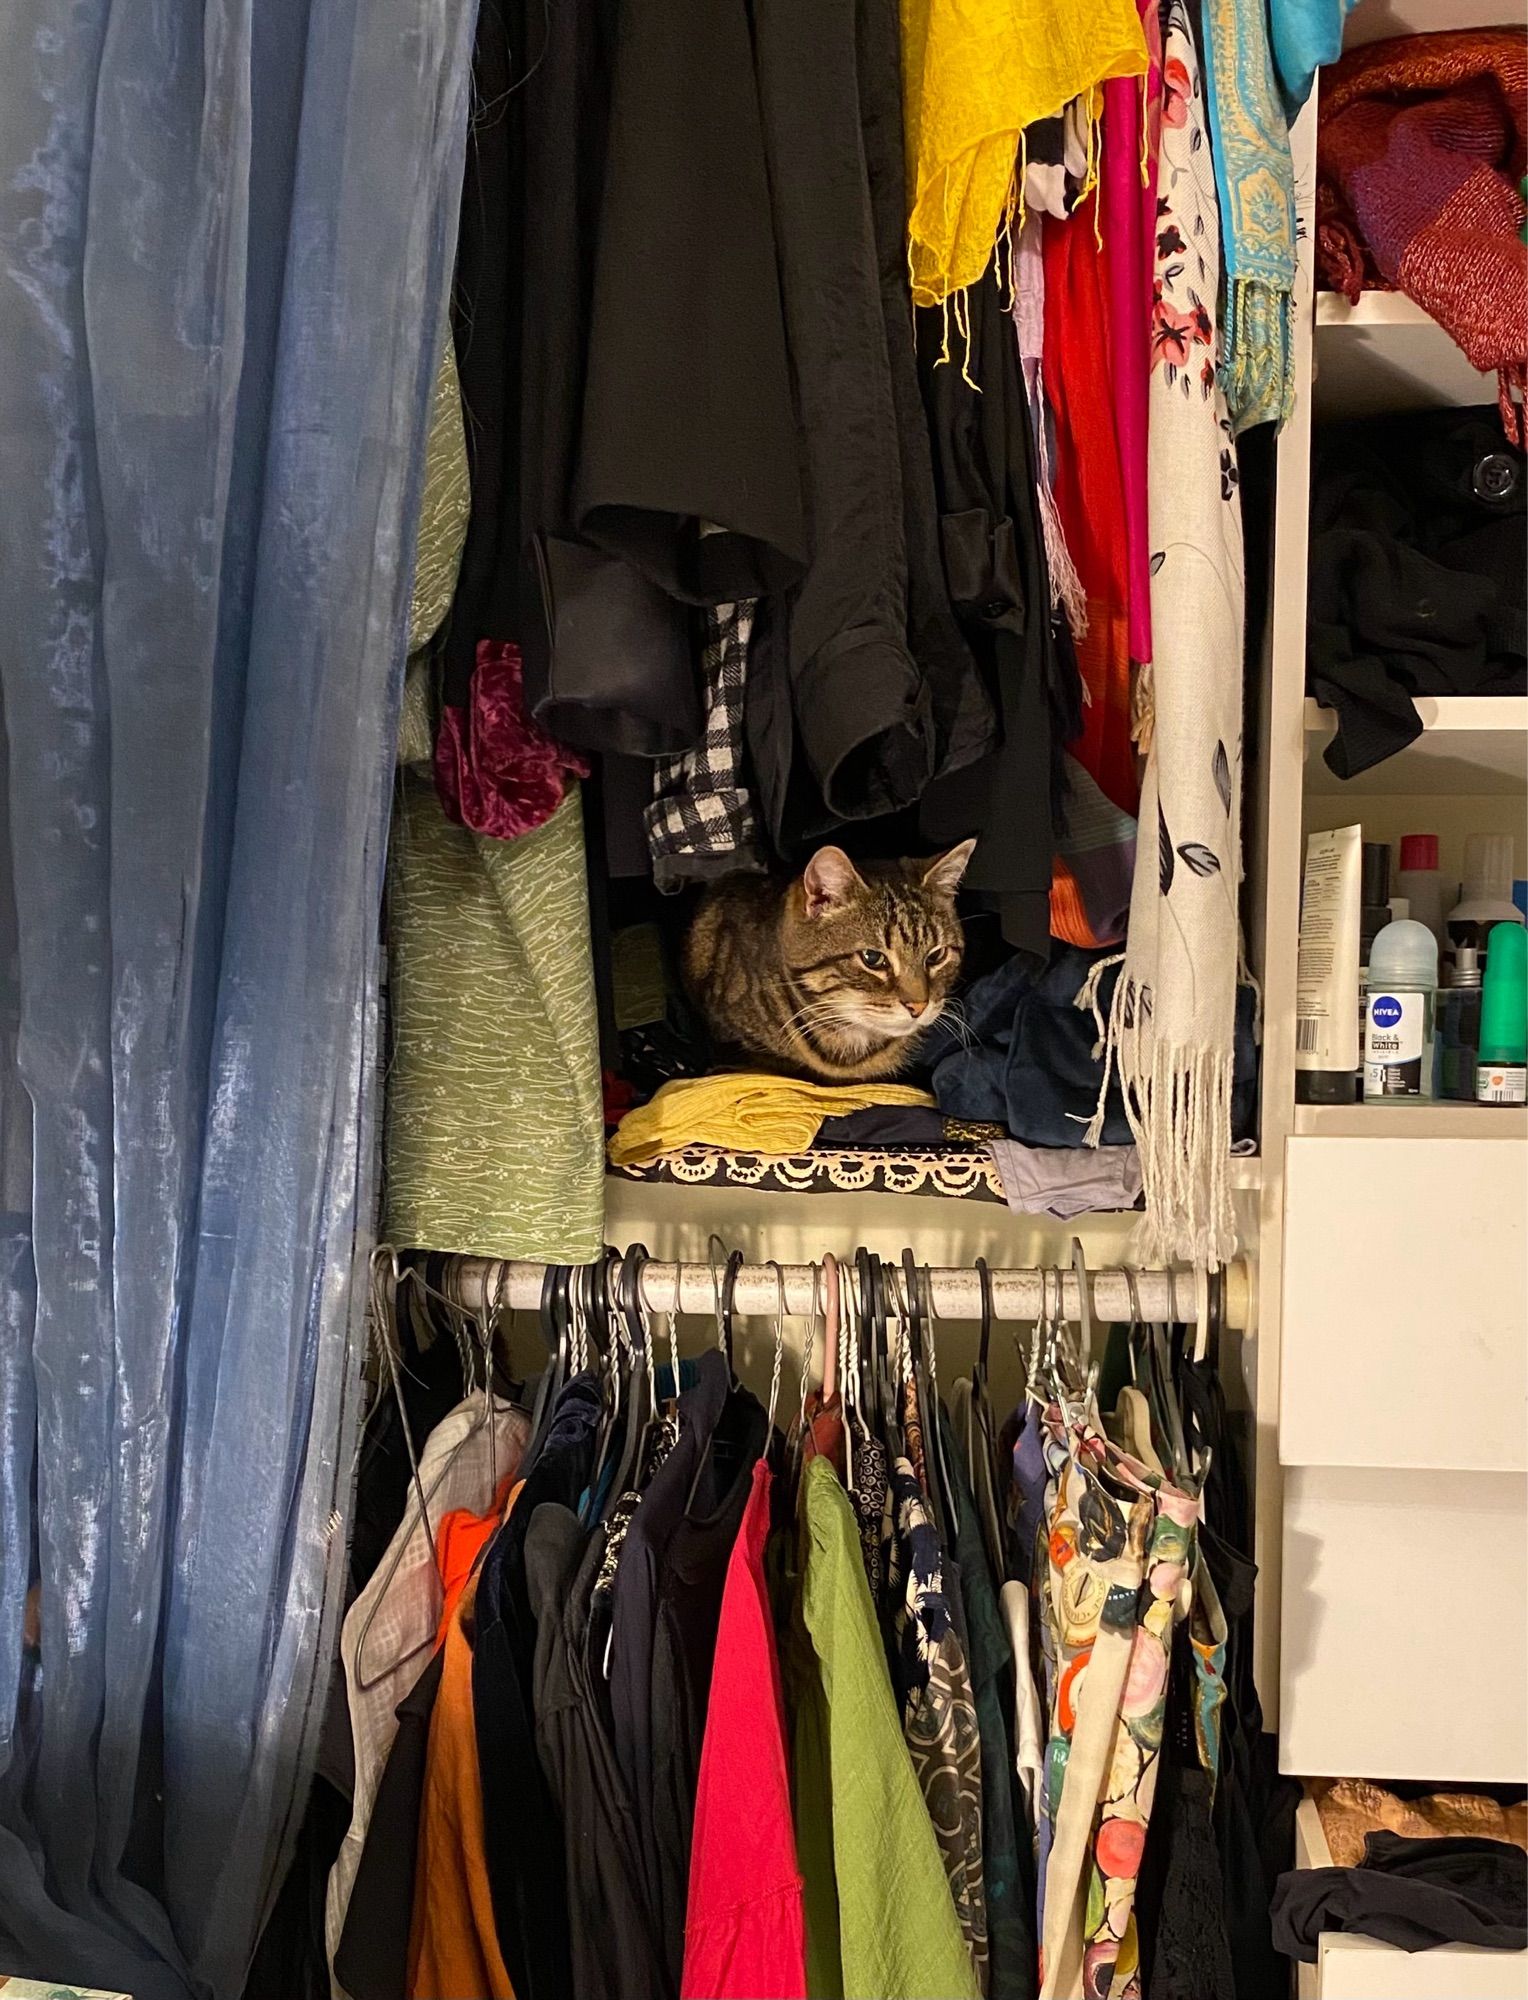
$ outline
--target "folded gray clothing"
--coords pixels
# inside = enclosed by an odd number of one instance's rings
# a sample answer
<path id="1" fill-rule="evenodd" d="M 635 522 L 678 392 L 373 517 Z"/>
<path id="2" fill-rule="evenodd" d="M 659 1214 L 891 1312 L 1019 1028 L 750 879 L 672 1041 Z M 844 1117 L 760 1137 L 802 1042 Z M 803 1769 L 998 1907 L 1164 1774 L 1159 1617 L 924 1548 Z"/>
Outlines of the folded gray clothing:
<path id="1" fill-rule="evenodd" d="M 1048 1215 L 1064 1221 L 1082 1213 L 1133 1209 L 1143 1187 L 1139 1159 L 1135 1146 L 1034 1148 L 1012 1139 L 999 1139 L 989 1142 L 1009 1207 L 1019 1213 Z"/>

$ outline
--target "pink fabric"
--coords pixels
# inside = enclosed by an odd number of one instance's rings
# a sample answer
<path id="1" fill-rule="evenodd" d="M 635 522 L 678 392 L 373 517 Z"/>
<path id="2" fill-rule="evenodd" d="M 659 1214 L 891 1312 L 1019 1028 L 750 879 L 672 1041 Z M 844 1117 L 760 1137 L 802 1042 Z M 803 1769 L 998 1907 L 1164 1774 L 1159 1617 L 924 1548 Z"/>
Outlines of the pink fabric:
<path id="1" fill-rule="evenodd" d="M 762 1562 L 769 1523 L 770 1471 L 762 1459 L 753 1469 L 752 1486 L 725 1580 L 695 1806 L 681 2000 L 805 2000 L 806 1984 L 802 1888 L 796 1860 L 779 1670 Z"/>
<path id="2" fill-rule="evenodd" d="M 448 818 L 478 833 L 507 840 L 532 830 L 550 818 L 565 797 L 570 780 L 589 776 L 589 765 L 580 755 L 555 741 L 530 716 L 524 700 L 521 653 L 513 643 L 479 641 L 467 710 L 444 706 L 435 746 L 434 772 L 437 791 Z"/>
<path id="3" fill-rule="evenodd" d="M 1126 529 L 1129 653 L 1138 665 L 1151 660 L 1150 555 L 1147 508 L 1147 392 L 1150 369 L 1151 266 L 1147 253 L 1155 218 L 1144 208 L 1141 169 L 1141 84 L 1136 78 L 1106 81 L 1102 130 L 1102 224 L 1107 277 L 1110 350 Z M 1149 168 L 1151 209 L 1154 205 L 1154 161 Z"/>

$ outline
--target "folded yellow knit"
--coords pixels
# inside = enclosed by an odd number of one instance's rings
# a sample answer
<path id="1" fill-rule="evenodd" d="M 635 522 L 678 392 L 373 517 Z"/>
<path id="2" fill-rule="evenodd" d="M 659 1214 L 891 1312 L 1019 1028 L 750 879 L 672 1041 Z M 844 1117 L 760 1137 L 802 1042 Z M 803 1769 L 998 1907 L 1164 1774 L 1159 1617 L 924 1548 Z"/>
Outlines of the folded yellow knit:
<path id="1" fill-rule="evenodd" d="M 1021 132 L 1027 125 L 1062 112 L 1071 99 L 1089 95 L 1108 78 L 1145 75 L 1148 57 L 1135 0 L 900 0 L 903 52 L 904 126 L 907 162 L 909 272 L 914 304 L 936 305 L 974 283 L 986 270 L 1012 197 Z"/>
<path id="2" fill-rule="evenodd" d="M 740 1072 L 669 1082 L 648 1103 L 625 1114 L 607 1146 L 612 1165 L 645 1165 L 665 1153 L 698 1143 L 731 1150 L 786 1154 L 808 1149 L 825 1119 L 877 1106 L 932 1106 L 936 1100 L 927 1091 L 902 1085 L 825 1086 L 767 1074 Z"/>

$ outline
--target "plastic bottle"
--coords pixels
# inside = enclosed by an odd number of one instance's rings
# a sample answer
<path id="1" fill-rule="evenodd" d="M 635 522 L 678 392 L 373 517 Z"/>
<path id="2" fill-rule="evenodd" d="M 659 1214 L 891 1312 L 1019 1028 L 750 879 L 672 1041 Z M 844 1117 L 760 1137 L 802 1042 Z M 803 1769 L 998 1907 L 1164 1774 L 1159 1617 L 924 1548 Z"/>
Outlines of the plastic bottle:
<path id="1" fill-rule="evenodd" d="M 1403 835 L 1400 844 L 1399 865 L 1394 884 L 1397 894 L 1407 900 L 1408 908 L 1405 914 L 1412 920 L 1423 922 L 1433 933 L 1442 952 L 1446 947 L 1444 883 L 1439 868 L 1439 838 L 1435 832 Z"/>
<path id="2" fill-rule="evenodd" d="M 1524 920 L 1511 898 L 1516 843 L 1510 834 L 1473 833 L 1466 840 L 1464 880 L 1461 896 L 1447 916 L 1448 951 L 1452 952 L 1460 944 L 1472 944 L 1480 954 L 1485 968 L 1489 969 L 1488 933 L 1498 924 L 1522 925 Z"/>
<path id="3" fill-rule="evenodd" d="M 1389 900 L 1389 912 L 1391 921 L 1403 921 L 1409 919 L 1411 915 L 1409 899 L 1400 895 L 1392 895 Z"/>
<path id="4" fill-rule="evenodd" d="M 1482 976 L 1475 947 L 1466 945 L 1457 948 L 1450 985 L 1439 996 L 1437 1032 L 1437 1096 L 1448 1101 L 1475 1102 L 1482 1003 Z"/>
<path id="5" fill-rule="evenodd" d="M 1479 1103 L 1517 1105 L 1528 1102 L 1528 932 L 1519 924 L 1502 923 L 1493 927 L 1490 937 L 1482 1001 L 1476 1096 Z"/>
<path id="6" fill-rule="evenodd" d="M 1434 1095 L 1434 1025 L 1438 959 L 1437 942 L 1423 924 L 1410 920 L 1387 925 L 1376 938 L 1370 956 L 1369 999 L 1366 1039 L 1365 1102 L 1428 1099 Z"/>
<path id="7" fill-rule="evenodd" d="M 1380 931 L 1393 921 L 1389 905 L 1391 851 L 1387 843 L 1365 841 L 1361 847 L 1361 868 L 1358 994 L 1358 1018 L 1359 1034 L 1356 1090 L 1361 1095 L 1364 1081 L 1369 959 L 1373 944 Z"/>

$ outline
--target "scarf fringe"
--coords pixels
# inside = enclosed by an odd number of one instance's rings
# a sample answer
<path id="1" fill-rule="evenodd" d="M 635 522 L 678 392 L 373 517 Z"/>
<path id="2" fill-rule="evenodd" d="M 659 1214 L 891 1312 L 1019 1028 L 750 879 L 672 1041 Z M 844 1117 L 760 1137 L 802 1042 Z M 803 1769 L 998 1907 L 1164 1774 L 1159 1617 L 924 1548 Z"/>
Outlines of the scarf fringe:
<path id="1" fill-rule="evenodd" d="M 1221 383 L 1231 415 L 1234 434 L 1271 419 L 1281 427 L 1292 412 L 1294 400 L 1294 303 L 1292 295 L 1260 279 L 1237 278 L 1226 286 L 1224 321 L 1221 333 Z"/>
<path id="2" fill-rule="evenodd" d="M 1152 662 L 1146 661 L 1136 665 L 1131 691 L 1131 741 L 1143 759 L 1149 756 L 1153 747 L 1155 724 L 1155 682 Z"/>
<path id="3" fill-rule="evenodd" d="M 1130 1254 L 1145 1264 L 1169 1264 L 1178 1260 L 1214 1270 L 1235 1256 L 1239 1242 L 1230 1179 L 1231 1116 L 1234 1052 L 1203 1048 L 1159 1046 L 1149 1032 L 1150 995 L 1126 972 L 1117 981 L 1106 1025 L 1097 995 L 1103 971 L 1122 961 L 1118 955 L 1095 963 L 1073 1003 L 1081 1010 L 1091 1010 L 1099 1030 L 1104 1069 L 1096 1112 L 1085 1133 L 1085 1143 L 1096 1147 L 1101 1141 L 1108 1089 L 1117 1064 L 1125 1110 L 1140 1158 L 1145 1211 L 1133 1233 Z"/>
<path id="4" fill-rule="evenodd" d="M 1074 641 L 1079 641 L 1086 635 L 1089 623 L 1086 592 L 1068 547 L 1064 528 L 1054 496 L 1042 357 L 1034 361 L 1036 418 L 1034 423 L 1037 472 L 1036 484 L 1052 605 L 1063 609 Z"/>

